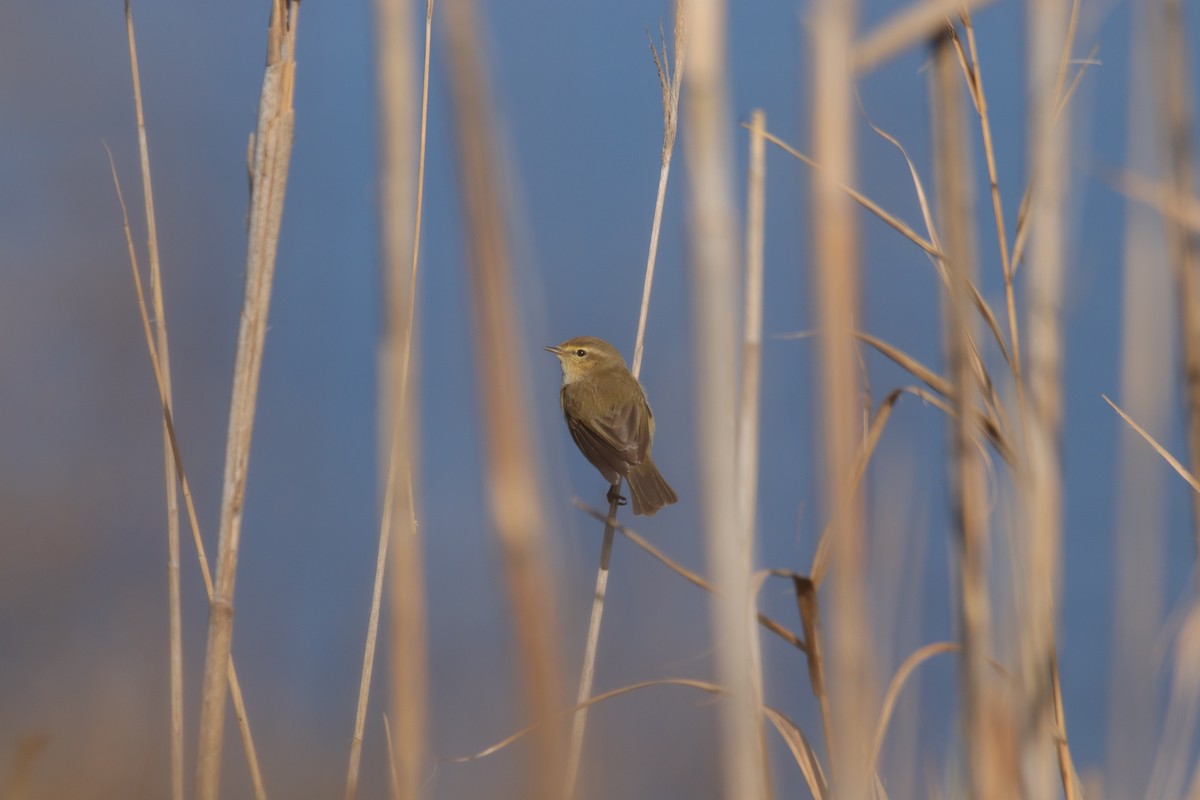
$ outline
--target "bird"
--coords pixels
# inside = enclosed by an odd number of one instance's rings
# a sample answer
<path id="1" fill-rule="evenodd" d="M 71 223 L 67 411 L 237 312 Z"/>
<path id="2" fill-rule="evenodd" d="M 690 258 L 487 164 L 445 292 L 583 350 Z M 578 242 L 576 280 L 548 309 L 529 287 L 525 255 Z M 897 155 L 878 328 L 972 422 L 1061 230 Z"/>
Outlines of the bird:
<path id="1" fill-rule="evenodd" d="M 677 495 L 658 470 L 651 456 L 655 424 L 651 409 L 640 382 L 630 373 L 620 352 L 610 344 L 596 337 L 582 336 L 543 348 L 557 357 L 562 371 L 560 402 L 570 435 L 582 453 L 610 484 L 608 500 L 625 503 L 618 490 L 622 477 L 629 483 L 634 515 L 653 516 L 660 508 L 677 502 Z"/>

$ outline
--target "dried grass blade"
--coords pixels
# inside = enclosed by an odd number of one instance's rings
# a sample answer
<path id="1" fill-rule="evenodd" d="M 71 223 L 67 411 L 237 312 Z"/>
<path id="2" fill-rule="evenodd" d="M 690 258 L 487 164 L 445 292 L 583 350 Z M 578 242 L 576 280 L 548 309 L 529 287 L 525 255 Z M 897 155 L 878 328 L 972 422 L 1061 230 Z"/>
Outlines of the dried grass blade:
<path id="1" fill-rule="evenodd" d="M 899 694 L 916 668 L 938 654 L 957 652 L 962 649 L 959 644 L 950 642 L 936 642 L 923 646 L 908 656 L 893 676 L 885 693 L 878 722 L 873 736 L 870 761 L 872 769 L 876 767 L 882 748 L 882 744 L 891 720 Z"/>
<path id="2" fill-rule="evenodd" d="M 826 777 L 814 750 L 798 726 L 784 714 L 771 708 L 765 708 L 764 712 L 767 718 L 775 727 L 790 749 L 815 800 L 824 800 L 830 796 Z"/>
<path id="3" fill-rule="evenodd" d="M 834 750 L 833 723 L 829 695 L 826 685 L 824 671 L 824 657 L 817 588 L 810 578 L 793 574 L 792 579 L 803 629 L 805 642 L 809 645 L 806 651 L 810 686 L 814 697 L 818 702 L 829 761 L 831 765 L 837 763 Z"/>
<path id="4" fill-rule="evenodd" d="M 920 175 L 903 145 L 892 135 L 875 124 L 864 112 L 864 117 L 873 131 L 890 143 L 900 152 L 908 167 L 931 244 L 940 253 L 943 249 L 937 234 L 932 214 Z M 994 313 L 972 279 L 969 283 L 972 303 L 988 326 L 1005 362 L 1011 365 L 1011 357 Z M 944 285 L 949 285 L 949 276 L 944 258 L 930 254 L 932 260 Z M 976 351 L 977 372 L 981 381 L 986 385 L 990 385 L 991 381 L 983 368 L 981 359 Z"/>
<path id="5" fill-rule="evenodd" d="M 710 694 L 725 694 L 725 690 L 718 685 L 708 682 L 684 678 L 665 678 L 645 681 L 621 687 L 593 696 L 585 702 L 562 711 L 558 716 L 572 715 L 583 709 L 611 699 L 648 688 L 662 686 L 680 686 L 697 689 Z M 484 758 L 498 752 L 538 729 L 544 727 L 544 723 L 534 723 L 523 728 L 493 744 L 471 755 L 447 758 L 446 761 L 452 763 L 466 763 Z"/>
<path id="6" fill-rule="evenodd" d="M 621 523 L 614 523 L 613 528 L 651 556 L 689 582 L 710 593 L 716 593 L 716 587 L 697 573 L 679 564 L 634 531 Z M 757 612 L 757 619 L 761 626 L 775 634 L 791 645 L 802 651 L 806 651 L 806 644 L 799 636 L 762 612 Z M 576 498 L 572 500 L 575 506 L 599 521 L 607 521 L 605 514 Z"/>
<path id="7" fill-rule="evenodd" d="M 1129 426 L 1154 448 L 1154 449 L 1196 492 L 1200 493 L 1200 483 L 1192 472 L 1188 469 L 1153 437 L 1139 425 L 1106 395 L 1102 395 L 1103 399 L 1116 411 Z"/>
<path id="8" fill-rule="evenodd" d="M 955 392 L 949 381 L 942 377 L 913 357 L 896 347 L 870 334 L 863 332 L 855 332 L 855 337 L 869 345 L 907 371 L 915 377 L 943 396 L 949 398 L 954 397 Z"/>
<path id="9" fill-rule="evenodd" d="M 934 255 L 939 255 L 937 248 L 929 241 L 920 235 L 911 227 L 856 190 L 840 182 L 837 186 L 857 203 L 877 217 L 927 253 Z M 801 152 L 770 132 L 765 132 L 763 138 L 799 160 L 814 170 L 820 171 L 822 167 L 818 162 Z"/>

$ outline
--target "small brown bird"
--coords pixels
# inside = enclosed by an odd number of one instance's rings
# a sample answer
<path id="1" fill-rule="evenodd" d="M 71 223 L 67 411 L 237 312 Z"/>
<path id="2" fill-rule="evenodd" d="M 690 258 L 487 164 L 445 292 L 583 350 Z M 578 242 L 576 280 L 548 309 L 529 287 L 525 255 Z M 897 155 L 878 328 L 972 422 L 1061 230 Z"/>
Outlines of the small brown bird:
<path id="1" fill-rule="evenodd" d="M 621 479 L 625 478 L 631 488 L 634 515 L 653 515 L 662 507 L 676 502 L 678 497 L 659 472 L 651 457 L 654 423 L 653 415 L 640 383 L 630 373 L 621 355 L 611 344 L 594 337 L 577 337 L 545 349 L 559 358 L 563 377 L 560 400 L 570 434 L 581 451 L 611 485 L 609 499 L 616 497 Z"/>

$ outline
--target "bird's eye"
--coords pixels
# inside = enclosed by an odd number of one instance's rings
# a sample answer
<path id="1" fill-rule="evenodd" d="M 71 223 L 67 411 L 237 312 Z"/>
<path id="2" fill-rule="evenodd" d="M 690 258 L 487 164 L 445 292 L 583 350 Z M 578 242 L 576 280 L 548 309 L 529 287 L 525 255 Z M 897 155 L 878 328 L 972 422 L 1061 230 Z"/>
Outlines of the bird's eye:
<path id="1" fill-rule="evenodd" d="M 578 357 L 582 357 L 586 356 L 587 352 L 585 349 L 580 348 L 575 353 Z"/>

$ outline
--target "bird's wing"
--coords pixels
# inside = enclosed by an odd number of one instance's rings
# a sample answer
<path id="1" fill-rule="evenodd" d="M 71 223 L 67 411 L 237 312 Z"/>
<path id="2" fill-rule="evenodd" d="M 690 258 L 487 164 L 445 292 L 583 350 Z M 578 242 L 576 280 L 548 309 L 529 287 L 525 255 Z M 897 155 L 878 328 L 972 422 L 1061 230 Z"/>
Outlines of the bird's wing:
<path id="1" fill-rule="evenodd" d="M 616 409 L 610 415 L 596 419 L 591 426 L 595 434 L 602 438 L 609 447 L 618 454 L 622 461 L 630 465 L 640 464 L 647 457 L 650 446 L 653 424 L 648 405 L 640 396 L 637 402 L 627 403 Z"/>
<path id="2" fill-rule="evenodd" d="M 566 420 L 570 434 L 582 453 L 601 473 L 608 482 L 615 483 L 628 469 L 627 463 L 622 454 L 603 436 L 586 424 L 567 415 Z"/>

